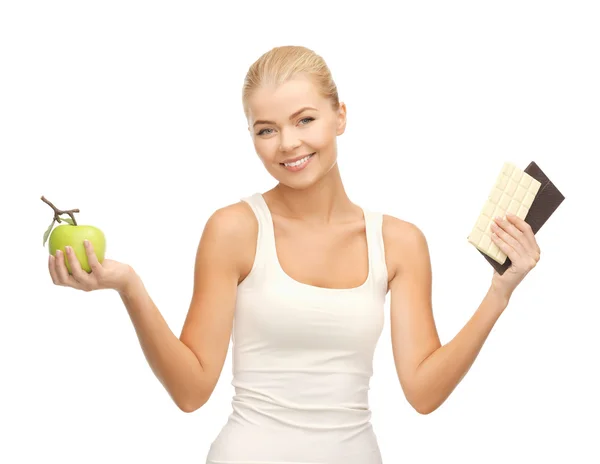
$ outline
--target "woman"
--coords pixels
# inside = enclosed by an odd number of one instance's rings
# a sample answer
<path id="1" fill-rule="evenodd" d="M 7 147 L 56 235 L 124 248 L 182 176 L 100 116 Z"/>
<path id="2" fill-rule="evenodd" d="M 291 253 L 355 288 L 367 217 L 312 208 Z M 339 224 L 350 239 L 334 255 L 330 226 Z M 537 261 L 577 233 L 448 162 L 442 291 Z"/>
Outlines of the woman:
<path id="1" fill-rule="evenodd" d="M 529 225 L 515 216 L 497 220 L 495 241 L 514 263 L 502 276 L 494 272 L 489 290 L 473 317 L 452 341 L 441 347 L 432 314 L 430 257 L 424 234 L 413 224 L 391 216 L 365 210 L 351 202 L 344 189 L 337 163 L 336 138 L 346 130 L 346 106 L 338 100 L 337 88 L 323 59 L 305 47 L 272 48 L 250 67 L 243 90 L 243 105 L 255 149 L 268 172 L 279 182 L 264 194 L 256 193 L 215 211 L 207 222 L 197 250 L 193 296 L 180 339 L 174 336 L 131 266 L 107 259 L 99 264 L 89 243 L 86 250 L 92 273 L 84 272 L 71 252 L 50 257 L 49 268 L 53 283 L 86 291 L 105 288 L 116 289 L 128 311 L 149 365 L 179 408 L 187 413 L 197 410 L 208 401 L 218 381 L 232 335 L 235 396 L 232 401 L 233 413 L 210 449 L 207 464 L 292 463 L 381 464 L 381 456 L 371 424 L 368 395 L 374 351 L 383 327 L 383 306 L 389 290 L 393 352 L 399 381 L 409 403 L 422 415 L 439 408 L 470 368 L 495 322 L 507 306 L 513 291 L 538 261 L 541 253 Z M 63 259 L 68 259 L 74 272 L 69 276 Z"/>

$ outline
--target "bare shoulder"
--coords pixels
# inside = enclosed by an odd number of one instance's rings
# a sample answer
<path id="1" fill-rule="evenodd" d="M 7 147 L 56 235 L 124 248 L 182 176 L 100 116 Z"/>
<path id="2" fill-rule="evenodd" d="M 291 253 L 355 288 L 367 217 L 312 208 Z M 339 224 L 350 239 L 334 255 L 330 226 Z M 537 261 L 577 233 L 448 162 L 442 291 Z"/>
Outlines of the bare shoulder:
<path id="1" fill-rule="evenodd" d="M 235 203 L 224 206 L 214 211 L 207 221 L 205 227 L 205 234 L 217 241 L 225 246 L 231 255 L 237 257 L 237 262 L 239 273 L 239 281 L 243 280 L 251 268 L 253 263 L 257 237 L 258 233 L 258 222 L 249 204 L 243 201 L 240 201 Z"/>
<path id="2" fill-rule="evenodd" d="M 429 258 L 427 240 L 422 230 L 414 223 L 389 215 L 384 214 L 383 219 L 382 232 L 384 241 L 386 262 L 389 270 L 390 282 L 404 269 L 411 265 L 416 260 L 424 258 Z"/>
<path id="3" fill-rule="evenodd" d="M 210 228 L 222 235 L 232 238 L 243 238 L 244 235 L 248 235 L 248 228 L 257 227 L 256 220 L 254 215 L 249 205 L 246 202 L 240 201 L 235 203 L 224 206 L 214 211 L 208 220 L 205 227 Z"/>

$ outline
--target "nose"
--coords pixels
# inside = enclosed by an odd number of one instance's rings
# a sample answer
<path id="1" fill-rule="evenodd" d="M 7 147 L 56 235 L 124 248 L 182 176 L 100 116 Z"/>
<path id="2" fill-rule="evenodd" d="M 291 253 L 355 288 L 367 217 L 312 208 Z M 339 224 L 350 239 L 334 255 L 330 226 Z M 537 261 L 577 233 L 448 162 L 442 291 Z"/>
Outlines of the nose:
<path id="1" fill-rule="evenodd" d="M 281 134 L 279 150 L 283 152 L 293 151 L 294 150 L 301 146 L 301 142 L 295 137 L 293 131 L 287 134 L 283 131 L 281 131 Z"/>

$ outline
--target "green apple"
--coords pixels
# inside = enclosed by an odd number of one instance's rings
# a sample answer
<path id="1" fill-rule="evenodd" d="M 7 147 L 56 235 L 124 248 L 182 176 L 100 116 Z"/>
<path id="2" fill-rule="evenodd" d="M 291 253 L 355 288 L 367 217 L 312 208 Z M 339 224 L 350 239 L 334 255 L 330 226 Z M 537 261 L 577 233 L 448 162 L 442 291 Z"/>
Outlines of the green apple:
<path id="1" fill-rule="evenodd" d="M 49 253 L 56 256 L 56 250 L 61 249 L 66 265 L 70 275 L 72 272 L 65 251 L 65 246 L 70 246 L 77 258 L 83 270 L 89 273 L 91 269 L 88 262 L 86 251 L 84 245 L 84 240 L 88 240 L 92 245 L 95 254 L 99 262 L 102 263 L 104 259 L 106 246 L 106 241 L 104 233 L 96 227 L 89 225 L 80 225 L 62 224 L 53 229 L 49 239 Z"/>
<path id="2" fill-rule="evenodd" d="M 79 209 L 61 210 L 56 207 L 42 195 L 41 200 L 50 206 L 54 212 L 52 222 L 44 234 L 43 239 L 43 245 L 44 247 L 49 237 L 49 254 L 56 256 L 56 251 L 60 249 L 63 253 L 64 261 L 68 270 L 69 274 L 73 274 L 65 252 L 65 247 L 70 245 L 74 253 L 83 270 L 90 273 L 91 269 L 88 262 L 86 250 L 84 244 L 84 240 L 88 240 L 91 244 L 97 258 L 100 263 L 104 261 L 106 246 L 106 241 L 104 233 L 98 228 L 90 225 L 78 225 L 73 213 L 79 213 Z M 55 222 L 64 222 L 65 224 L 60 225 L 53 229 Z M 61 217 L 62 214 L 68 214 L 69 218 Z"/>

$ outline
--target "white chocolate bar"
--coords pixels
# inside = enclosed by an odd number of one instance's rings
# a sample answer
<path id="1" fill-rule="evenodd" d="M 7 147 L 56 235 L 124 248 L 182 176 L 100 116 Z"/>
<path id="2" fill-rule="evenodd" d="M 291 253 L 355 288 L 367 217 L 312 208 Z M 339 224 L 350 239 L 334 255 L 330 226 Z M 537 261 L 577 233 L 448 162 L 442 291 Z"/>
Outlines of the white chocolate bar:
<path id="1" fill-rule="evenodd" d="M 467 240 L 479 250 L 502 265 L 506 261 L 507 255 L 498 248 L 491 238 L 491 226 L 494 217 L 499 216 L 505 218 L 506 213 L 514 214 L 524 220 L 542 183 L 509 162 L 505 162 L 495 184 L 490 191 L 488 198 Z"/>

